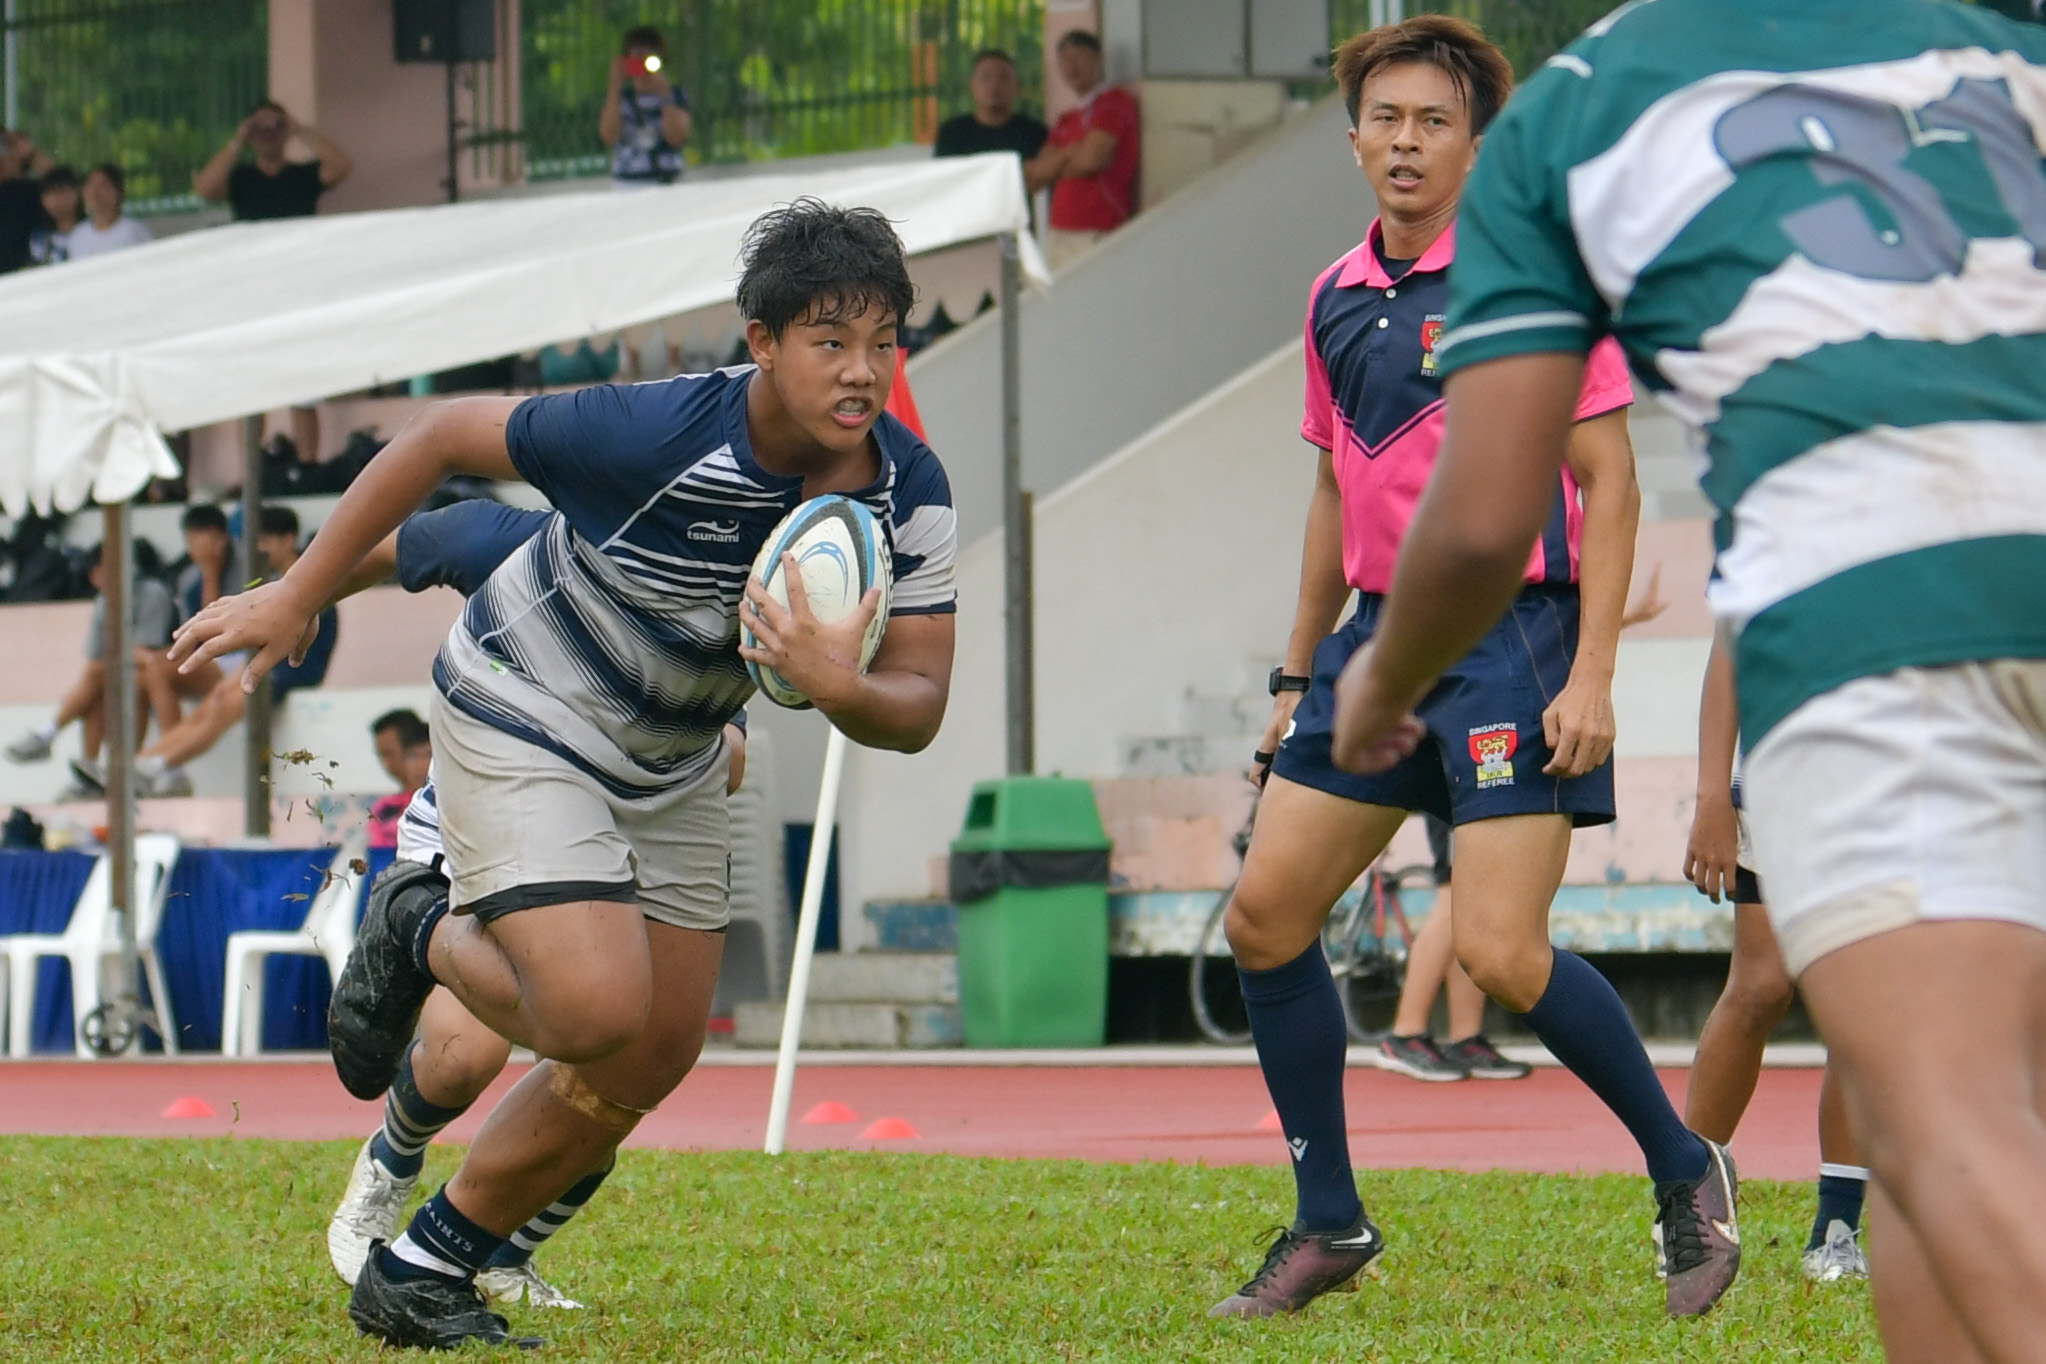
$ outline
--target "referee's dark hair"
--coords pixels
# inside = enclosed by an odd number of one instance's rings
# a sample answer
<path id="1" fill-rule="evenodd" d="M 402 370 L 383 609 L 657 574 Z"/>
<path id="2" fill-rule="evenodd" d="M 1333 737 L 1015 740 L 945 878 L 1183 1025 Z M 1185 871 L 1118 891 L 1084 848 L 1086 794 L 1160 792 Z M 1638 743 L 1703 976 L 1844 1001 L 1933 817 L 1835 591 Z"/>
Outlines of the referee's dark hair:
<path id="1" fill-rule="evenodd" d="M 1355 35 L 1337 48 L 1332 66 L 1353 127 L 1358 124 L 1363 84 L 1372 73 L 1387 66 L 1419 63 L 1435 66 L 1447 74 L 1464 99 L 1474 137 L 1482 133 L 1509 98 L 1515 82 L 1511 66 L 1500 49 L 1488 41 L 1476 26 L 1453 16 L 1430 13 Z"/>
<path id="2" fill-rule="evenodd" d="M 742 274 L 736 298 L 743 317 L 759 321 L 776 340 L 790 324 L 836 325 L 864 315 L 871 308 L 879 308 L 899 326 L 907 321 L 916 293 L 907 270 L 903 247 L 888 219 L 874 208 L 843 208 L 807 196 L 762 215 L 746 230 L 741 249 Z"/>

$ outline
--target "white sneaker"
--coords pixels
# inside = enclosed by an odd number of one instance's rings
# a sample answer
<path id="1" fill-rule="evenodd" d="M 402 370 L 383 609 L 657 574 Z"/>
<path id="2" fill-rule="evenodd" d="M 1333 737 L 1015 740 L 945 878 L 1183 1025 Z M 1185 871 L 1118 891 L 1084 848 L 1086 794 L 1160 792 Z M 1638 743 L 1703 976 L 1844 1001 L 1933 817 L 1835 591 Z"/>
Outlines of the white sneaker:
<path id="1" fill-rule="evenodd" d="M 344 1196 L 331 1218 L 326 1241 L 334 1269 L 343 1281 L 353 1287 L 374 1240 L 393 1241 L 397 1222 L 418 1183 L 419 1175 L 403 1179 L 390 1173 L 371 1156 L 374 1135 L 360 1149 Z"/>
<path id="2" fill-rule="evenodd" d="M 9 761 L 19 764 L 35 763 L 45 761 L 51 756 L 53 739 L 39 730 L 30 730 L 5 748 L 5 756 Z"/>
<path id="3" fill-rule="evenodd" d="M 506 1306 L 515 1305 L 523 1298 L 532 1307 L 572 1310 L 584 1310 L 585 1304 L 571 1298 L 545 1281 L 529 1262 L 517 1267 L 489 1267 L 477 1274 L 475 1280 L 476 1287 L 495 1304 Z"/>
<path id="4" fill-rule="evenodd" d="M 1804 1275 L 1810 1282 L 1823 1284 L 1851 1279 L 1866 1280 L 1869 1276 L 1869 1267 L 1858 1241 L 1858 1232 L 1836 1217 L 1829 1222 L 1824 1245 L 1803 1252 L 1802 1263 Z"/>
<path id="5" fill-rule="evenodd" d="M 162 799 L 190 797 L 194 794 L 194 787 L 188 775 L 180 768 L 168 768 L 160 776 L 150 777 L 138 773 L 142 795 L 149 798 Z"/>

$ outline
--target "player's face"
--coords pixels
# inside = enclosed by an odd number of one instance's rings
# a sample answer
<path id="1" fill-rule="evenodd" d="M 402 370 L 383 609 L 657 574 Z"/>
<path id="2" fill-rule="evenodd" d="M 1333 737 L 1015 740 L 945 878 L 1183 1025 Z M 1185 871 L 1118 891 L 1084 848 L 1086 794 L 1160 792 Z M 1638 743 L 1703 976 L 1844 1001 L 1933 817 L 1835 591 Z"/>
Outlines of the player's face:
<path id="1" fill-rule="evenodd" d="M 1013 111 L 1018 91 L 1018 79 L 1015 67 L 1008 61 L 992 57 L 981 60 L 974 68 L 970 82 L 970 92 L 977 112 L 995 119 L 1006 119 Z"/>
<path id="2" fill-rule="evenodd" d="M 1405 220 L 1424 220 L 1448 207 L 1452 210 L 1477 156 L 1478 139 L 1472 136 L 1465 97 L 1449 74 L 1433 64 L 1405 63 L 1373 71 L 1362 87 L 1357 126 L 1349 133 L 1358 165 L 1364 170 L 1384 215 Z"/>
<path id="3" fill-rule="evenodd" d="M 770 377 L 783 406 L 795 423 L 820 446 L 841 454 L 859 449 L 880 417 L 892 386 L 897 360 L 897 326 L 893 316 L 874 306 L 856 316 L 829 323 L 795 322 L 786 327 L 779 339 L 770 338 L 758 322 L 748 326 L 755 360 Z"/>

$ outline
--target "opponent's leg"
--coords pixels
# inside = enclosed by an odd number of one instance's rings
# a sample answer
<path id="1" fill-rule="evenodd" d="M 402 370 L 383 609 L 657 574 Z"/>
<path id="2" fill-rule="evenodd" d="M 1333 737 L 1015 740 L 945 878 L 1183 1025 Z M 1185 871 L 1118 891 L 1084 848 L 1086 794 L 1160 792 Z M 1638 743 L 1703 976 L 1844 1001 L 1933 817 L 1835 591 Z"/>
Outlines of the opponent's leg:
<path id="1" fill-rule="evenodd" d="M 1690 1130 L 1722 1145 L 1730 1143 L 1758 1082 L 1766 1041 L 1790 1008 L 1796 994 L 1762 904 L 1748 903 L 1735 905 L 1735 939 L 1727 981 L 1702 1030 L 1692 1066 L 1684 1120 Z"/>
<path id="2" fill-rule="evenodd" d="M 1917 1252 L 1890 1259 L 1879 1236 L 1874 1239 L 1874 1276 L 1892 1358 L 1931 1358 L 1908 1339 L 1891 1340 L 1891 1325 L 1938 1320 L 1942 1295 L 1985 1359 L 2002 1363 L 2034 1359 L 2046 1332 L 2046 1300 L 2035 1289 L 2046 1280 L 2046 1123 L 2041 1114 L 2041 1028 L 2046 1012 L 2046 934 L 2027 926 L 1994 920 L 1923 921 L 1861 939 L 1817 958 L 1799 982 L 1843 1083 L 1852 1126 L 1880 1188 L 1910 1232 Z"/>
<path id="3" fill-rule="evenodd" d="M 1452 1081 L 1468 1078 L 1466 1069 L 1446 1056 L 1430 1035 L 1430 1021 L 1436 998 L 1454 961 L 1447 886 L 1438 890 L 1435 905 L 1409 947 L 1401 993 L 1390 1032 L 1378 1041 L 1377 1066 L 1426 1081 Z"/>
<path id="4" fill-rule="evenodd" d="M 1868 1264 L 1858 1240 L 1870 1176 L 1854 1139 L 1847 1115 L 1844 1090 L 1833 1067 L 1828 1064 L 1822 1082 L 1819 1109 L 1819 1125 L 1821 1164 L 1814 1221 L 1801 1263 L 1807 1278 L 1817 1283 L 1868 1278 Z"/>
<path id="5" fill-rule="evenodd" d="M 510 1054 L 510 1044 L 481 1025 L 448 991 L 436 989 L 429 997 L 420 1017 L 420 1038 L 410 1049 L 385 1097 L 384 1122 L 359 1151 L 345 1194 L 331 1217 L 327 1237 L 331 1263 L 343 1281 L 353 1284 L 372 1243 L 392 1239 L 398 1219 L 418 1182 L 426 1147 L 438 1133 L 468 1109 L 502 1070 Z"/>
<path id="6" fill-rule="evenodd" d="M 488 1264 L 512 1234 L 557 1201 L 588 1173 L 608 1164 L 619 1142 L 685 1077 L 701 1048 L 724 935 L 647 922 L 644 928 L 652 1001 L 641 1030 L 607 1058 L 584 1064 L 544 1063 L 533 1070 L 494 1109 L 453 1180 L 419 1209 L 403 1237 L 366 1261 L 349 1314 L 363 1330 L 398 1344 L 456 1343 L 472 1337 L 501 1343 L 506 1337 L 502 1319 L 490 1316 L 468 1281 Z M 533 911 L 509 916 L 499 927 L 512 928 Z"/>
<path id="7" fill-rule="evenodd" d="M 1362 1209 L 1349 1162 L 1343 1092 L 1347 1036 L 1341 1003 L 1320 942 L 1321 927 L 1336 900 L 1380 852 L 1406 816 L 1402 811 L 1346 800 L 1274 775 L 1268 781 L 1245 864 L 1225 919 L 1263 1072 L 1293 1158 L 1297 1204 L 1295 1224 L 1275 1242 L 1256 1278 L 1210 1311 L 1216 1316 L 1260 1316 L 1294 1310 L 1352 1276 L 1383 1247 Z"/>
<path id="8" fill-rule="evenodd" d="M 1710 1309 L 1738 1272 L 1737 1188 L 1730 1158 L 1682 1125 L 1615 990 L 1602 975 L 1576 954 L 1550 948 L 1547 930 L 1548 907 L 1561 883 L 1572 823 L 1568 814 L 1534 814 L 1480 820 L 1459 826 L 1459 894 L 1455 925 L 1458 956 L 1476 983 L 1505 1007 L 1521 1015 L 1545 1046 L 1600 1097 L 1635 1137 L 1655 1185 L 1669 1271 L 1667 1299 L 1671 1315 L 1692 1315 Z"/>
<path id="9" fill-rule="evenodd" d="M 477 1276 L 477 1286 L 492 1302 L 510 1305 L 524 1299 L 536 1307 L 576 1310 L 585 1306 L 544 1280 L 530 1262 L 536 1251 L 580 1212 L 615 1168 L 615 1153 L 610 1163 L 585 1176 L 547 1208 L 538 1213 L 506 1241 Z"/>

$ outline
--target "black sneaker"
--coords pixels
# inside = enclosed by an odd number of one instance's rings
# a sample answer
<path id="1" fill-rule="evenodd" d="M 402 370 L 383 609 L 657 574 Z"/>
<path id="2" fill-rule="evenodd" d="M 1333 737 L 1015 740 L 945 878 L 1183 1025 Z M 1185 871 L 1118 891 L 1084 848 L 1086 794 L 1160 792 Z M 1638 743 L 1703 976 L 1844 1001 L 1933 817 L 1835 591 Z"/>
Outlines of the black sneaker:
<path id="1" fill-rule="evenodd" d="M 1468 1078 L 1468 1073 L 1461 1063 L 1443 1053 L 1427 1034 L 1403 1035 L 1388 1033 L 1380 1037 L 1373 1060 L 1378 1068 L 1393 1071 L 1421 1081 L 1440 1082 L 1458 1081 Z"/>
<path id="2" fill-rule="evenodd" d="M 331 994 L 328 1018 L 330 1051 L 341 1082 L 357 1099 L 379 1100 L 395 1079 L 401 1060 L 413 1038 L 421 1008 L 436 982 L 418 968 L 413 949 L 422 923 L 445 901 L 448 883 L 436 869 L 401 860 L 392 864 L 371 888 L 355 943 Z"/>
<path id="3" fill-rule="evenodd" d="M 1729 1152 L 1708 1140 L 1707 1170 L 1698 1179 L 1657 1184 L 1659 1242 L 1666 1275 L 1666 1310 L 1671 1317 L 1704 1315 L 1737 1278 L 1742 1253 L 1737 1218 L 1739 1179 Z"/>
<path id="4" fill-rule="evenodd" d="M 1384 1250 L 1382 1234 L 1361 1210 L 1356 1223 L 1342 1232 L 1308 1233 L 1293 1229 L 1282 1231 L 1267 1253 L 1262 1266 L 1252 1280 L 1209 1310 L 1209 1317 L 1262 1317 L 1298 1312 L 1314 1299 L 1349 1281 Z"/>
<path id="5" fill-rule="evenodd" d="M 443 1279 L 395 1280 L 387 1276 L 381 1264 L 384 1242 L 378 1239 L 372 1246 L 351 1294 L 348 1314 L 361 1332 L 395 1346 L 428 1349 L 455 1349 L 471 1342 L 536 1350 L 545 1343 L 543 1338 L 511 1336 L 506 1318 L 489 1311 L 481 1294 L 471 1282 L 453 1283 Z"/>
<path id="6" fill-rule="evenodd" d="M 1462 1067 L 1471 1078 L 1505 1080 L 1527 1078 L 1532 1072 L 1532 1065 L 1505 1058 L 1482 1033 L 1441 1046 L 1442 1055 Z"/>

